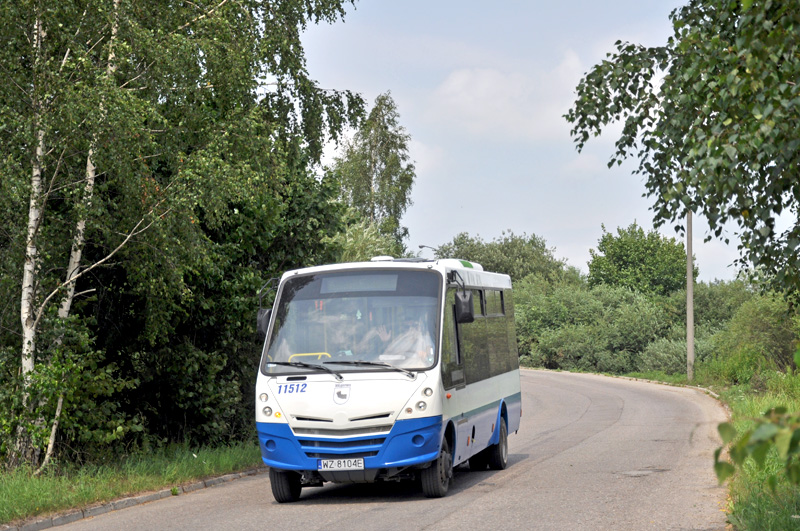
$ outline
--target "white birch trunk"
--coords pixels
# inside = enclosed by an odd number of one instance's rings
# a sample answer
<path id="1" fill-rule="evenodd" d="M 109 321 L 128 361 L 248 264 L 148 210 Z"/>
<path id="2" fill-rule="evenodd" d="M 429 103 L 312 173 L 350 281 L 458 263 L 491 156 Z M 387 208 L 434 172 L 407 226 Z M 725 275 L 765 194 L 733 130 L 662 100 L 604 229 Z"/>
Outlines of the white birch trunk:
<path id="1" fill-rule="evenodd" d="M 35 153 L 32 160 L 31 191 L 28 220 L 26 249 L 22 285 L 21 312 L 22 334 L 22 374 L 26 375 L 34 370 L 34 355 L 36 343 L 35 325 L 36 321 L 35 313 L 36 277 L 39 264 L 39 257 L 37 245 L 37 234 L 42 216 L 42 159 L 44 151 L 44 131 L 40 129 L 36 133 L 36 140 Z M 25 402 L 28 395 L 24 395 Z"/>
<path id="2" fill-rule="evenodd" d="M 66 292 L 58 313 L 59 318 L 64 319 L 69 316 L 75 291 L 75 284 L 74 279 L 77 274 L 81 264 L 83 247 L 85 242 L 86 213 L 91 206 L 96 178 L 96 169 L 94 161 L 95 147 L 98 135 L 94 134 L 87 155 L 85 176 L 86 182 L 83 195 L 84 213 L 78 221 L 76 225 L 65 281 L 67 285 Z M 113 6 L 114 12 L 114 21 L 112 25 L 109 43 L 109 53 L 106 74 L 110 80 L 116 70 L 114 46 L 118 30 L 118 16 L 119 0 L 114 0 Z M 103 106 L 101 102 L 101 116 L 103 112 Z"/>
<path id="3" fill-rule="evenodd" d="M 43 190 L 42 182 L 45 134 L 42 123 L 42 111 L 37 95 L 38 87 L 34 87 L 32 106 L 34 110 L 35 147 L 31 162 L 31 185 L 24 266 L 23 271 L 20 314 L 22 329 L 21 366 L 23 390 L 22 388 L 23 409 L 28 409 L 30 400 L 29 377 L 35 366 L 36 332 L 36 300 L 37 276 L 40 258 L 37 243 L 37 235 L 42 220 Z M 33 453 L 28 432 L 22 422 L 17 429 L 17 438 L 11 462 L 30 459 Z M 41 59 L 42 42 L 45 33 L 38 15 L 34 25 L 33 40 L 34 55 L 38 64 Z"/>
<path id="4" fill-rule="evenodd" d="M 92 141 L 87 154 L 85 177 L 86 183 L 83 195 L 83 212 L 76 224 L 65 280 L 66 290 L 57 314 L 60 319 L 65 319 L 69 316 L 75 293 L 76 280 L 82 261 L 82 252 L 85 242 L 86 217 L 92 203 L 96 177 L 96 167 L 94 162 L 95 148 L 97 141 L 97 135 L 93 134 Z M 37 475 L 46 467 L 52 455 L 64 399 L 64 393 L 60 392 L 56 410 L 53 420 L 46 453 L 41 466 L 35 473 Z M 106 74 L 110 81 L 116 70 L 114 46 L 118 30 L 118 10 L 120 0 L 114 0 L 114 15 L 109 42 L 109 53 Z M 101 102 L 101 116 L 104 110 Z M 61 343 L 62 338 L 56 340 Z"/>

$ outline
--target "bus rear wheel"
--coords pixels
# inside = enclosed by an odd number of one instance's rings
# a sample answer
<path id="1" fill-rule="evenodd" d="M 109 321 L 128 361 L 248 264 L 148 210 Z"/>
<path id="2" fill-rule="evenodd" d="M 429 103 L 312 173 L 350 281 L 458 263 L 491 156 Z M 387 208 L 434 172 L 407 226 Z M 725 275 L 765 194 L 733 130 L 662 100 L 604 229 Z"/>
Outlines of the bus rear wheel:
<path id="1" fill-rule="evenodd" d="M 298 472 L 278 470 L 270 468 L 269 473 L 271 488 L 275 500 L 279 503 L 295 502 L 299 499 L 302 487 L 301 483 L 302 477 Z"/>
<path id="2" fill-rule="evenodd" d="M 506 420 L 501 418 L 500 426 L 499 440 L 497 444 L 491 446 L 487 449 L 488 453 L 488 461 L 489 467 L 493 470 L 503 470 L 507 467 L 508 459 L 508 446 Z"/>
<path id="3" fill-rule="evenodd" d="M 445 496 L 449 488 L 450 481 L 453 475 L 453 461 L 446 438 L 442 443 L 438 458 L 427 468 L 422 470 L 421 477 L 423 494 L 429 498 L 437 498 Z"/>

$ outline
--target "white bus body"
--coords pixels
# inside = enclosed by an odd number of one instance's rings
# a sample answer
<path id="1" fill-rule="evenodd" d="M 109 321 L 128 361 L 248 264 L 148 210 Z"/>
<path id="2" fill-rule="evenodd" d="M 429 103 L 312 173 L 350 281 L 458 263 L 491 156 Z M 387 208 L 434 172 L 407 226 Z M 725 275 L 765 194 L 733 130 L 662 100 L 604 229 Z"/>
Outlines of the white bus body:
<path id="1" fill-rule="evenodd" d="M 256 384 L 255 401 L 256 426 L 264 463 L 269 467 L 273 494 L 278 502 L 296 501 L 303 486 L 318 486 L 325 482 L 368 482 L 421 477 L 424 494 L 432 498 L 447 494 L 453 467 L 468 460 L 472 469 L 507 467 L 507 435 L 518 430 L 522 409 L 510 279 L 507 275 L 485 272 L 478 265 L 459 260 L 406 260 L 383 257 L 370 262 L 329 265 L 290 271 L 282 275 L 272 310 L 258 317 L 266 338 Z"/>

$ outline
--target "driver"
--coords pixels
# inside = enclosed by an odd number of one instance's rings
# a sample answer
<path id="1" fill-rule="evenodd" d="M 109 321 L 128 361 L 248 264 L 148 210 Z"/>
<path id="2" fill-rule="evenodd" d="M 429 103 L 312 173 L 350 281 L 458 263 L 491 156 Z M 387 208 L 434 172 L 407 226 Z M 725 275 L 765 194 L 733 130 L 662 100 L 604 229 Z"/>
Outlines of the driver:
<path id="1" fill-rule="evenodd" d="M 390 342 L 380 359 L 388 361 L 392 359 L 403 359 L 412 365 L 418 363 L 426 364 L 432 362 L 433 358 L 434 345 L 432 337 L 426 325 L 426 321 L 422 315 L 419 319 L 405 319 L 402 326 L 403 331 L 399 334 Z"/>

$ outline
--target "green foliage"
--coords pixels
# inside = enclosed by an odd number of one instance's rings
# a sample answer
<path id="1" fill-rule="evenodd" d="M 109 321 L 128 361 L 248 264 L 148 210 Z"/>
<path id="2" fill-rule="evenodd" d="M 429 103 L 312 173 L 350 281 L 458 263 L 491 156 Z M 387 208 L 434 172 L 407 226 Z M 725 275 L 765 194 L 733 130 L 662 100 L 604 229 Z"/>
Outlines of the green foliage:
<path id="1" fill-rule="evenodd" d="M 591 69 L 579 84 L 573 108 L 567 114 L 578 150 L 611 123 L 619 121 L 624 124 L 609 166 L 631 157 L 639 160 L 637 172 L 644 177 L 648 196 L 652 197 L 656 225 L 680 221 L 688 209 L 704 216 L 716 236 L 723 237 L 725 223 L 735 222 L 741 239 L 740 258 L 762 272 L 778 291 L 788 290 L 795 297 L 800 291 L 800 223 L 795 215 L 785 231 L 776 230 L 776 218 L 784 212 L 796 213 L 800 205 L 798 166 L 800 87 L 795 81 L 800 74 L 800 3 L 765 0 L 743 3 L 727 0 L 695 0 L 671 13 L 674 33 L 663 46 L 649 47 L 617 41 L 616 51 Z"/>
<path id="2" fill-rule="evenodd" d="M 790 414 L 785 407 L 776 407 L 765 412 L 761 417 L 754 419 L 755 426 L 741 433 L 730 423 L 722 423 L 717 427 L 724 445 L 729 445 L 728 450 L 731 461 L 720 460 L 720 456 L 725 446 L 718 448 L 715 452 L 714 469 L 721 484 L 734 473 L 736 466 L 742 467 L 747 458 L 752 458 L 758 468 L 762 469 L 766 466 L 768 453 L 774 448 L 777 452 L 779 460 L 783 463 L 783 468 L 787 479 L 794 485 L 800 484 L 800 414 L 796 413 Z M 774 473 L 767 477 L 767 485 L 774 491 L 776 487 L 778 478 Z"/>
<path id="3" fill-rule="evenodd" d="M 134 387 L 137 382 L 121 378 L 117 365 L 107 360 L 104 353 L 94 350 L 89 329 L 76 318 L 64 320 L 58 319 L 46 330 L 57 338 L 44 338 L 51 347 L 46 354 L 49 363 L 39 364 L 30 376 L 29 394 L 36 399 L 32 408 L 23 407 L 21 400 L 21 379 L 17 373 L 18 353 L 9 349 L 4 350 L 0 359 L 0 368 L 8 385 L 0 386 L 0 407 L 5 413 L 0 419 L 0 453 L 4 454 L 9 450 L 8 445 L 20 425 L 25 427 L 37 447 L 45 448 L 50 434 L 50 424 L 40 420 L 53 418 L 59 397 L 63 400 L 65 413 L 60 418 L 61 432 L 78 446 L 93 447 L 105 447 L 131 433 L 143 430 L 141 424 L 124 412 L 118 399 L 114 399 L 116 394 Z"/>
<path id="4" fill-rule="evenodd" d="M 630 372 L 636 368 L 639 356 L 651 342 L 667 334 L 668 326 L 665 312 L 654 302 L 642 295 L 626 289 L 601 285 L 591 289 L 582 284 L 563 284 L 548 292 L 540 292 L 522 304 L 517 303 L 515 309 L 519 352 L 549 368 L 585 370 L 618 373 Z"/>
<path id="5" fill-rule="evenodd" d="M 312 175 L 324 145 L 362 117 L 364 101 L 352 92 L 321 89 L 308 73 L 300 37 L 307 24 L 339 20 L 348 2 L 340 0 L 281 0 L 274 2 L 122 2 L 94 0 L 51 4 L 12 2 L 0 6 L 0 24 L 7 29 L 0 57 L 0 128 L 5 133 L 0 148 L 0 308 L 0 406 L 10 413 L 0 421 L 0 458 L 5 456 L 17 427 L 28 427 L 39 448 L 43 449 L 59 396 L 65 396 L 58 440 L 79 459 L 106 449 L 111 441 L 133 446 L 188 440 L 211 442 L 249 435 L 252 429 L 251 396 L 258 351 L 254 330 L 255 292 L 266 279 L 292 267 L 333 261 L 333 248 L 324 242 L 343 229 L 343 206 L 336 202 L 338 183 Z M 52 298 L 37 331 L 35 367 L 30 379 L 31 409 L 22 408 L 20 292 L 30 199 L 44 210 L 34 236 L 37 247 L 34 305 L 44 304 L 45 297 L 63 281 L 79 220 L 86 220 L 82 271 L 122 244 L 133 226 L 148 230 L 132 237 L 111 260 L 78 280 L 70 319 L 58 320 L 53 315 L 62 293 Z M 43 138 L 43 195 L 36 197 L 31 178 L 39 138 Z M 98 168 L 92 196 L 86 187 L 88 159 Z M 40 49 L 31 35 L 38 22 L 43 29 Z"/>
<path id="6" fill-rule="evenodd" d="M 736 471 L 728 480 L 729 487 L 728 520 L 737 529 L 791 529 L 800 508 L 799 487 L 791 483 L 785 473 L 785 461 L 781 460 L 777 449 L 773 447 L 767 453 L 762 467 L 758 465 L 754 459 L 746 458 L 741 465 L 734 466 Z M 782 390 L 800 387 L 800 377 L 793 371 L 789 373 L 782 373 L 780 377 L 781 383 L 775 386 L 769 385 L 766 391 L 754 393 L 749 386 L 734 386 L 721 390 L 721 398 L 730 408 L 732 425 L 738 435 L 730 444 L 736 444 L 739 436 L 753 430 L 760 422 L 765 420 L 764 413 L 783 406 L 789 411 L 800 411 L 800 401 L 797 394 L 784 394 Z M 716 460 L 731 463 L 729 455 L 723 450 Z M 770 477 L 775 477 L 774 490 L 770 485 Z M 767 373 L 765 380 L 769 382 L 774 378 Z"/>
<path id="7" fill-rule="evenodd" d="M 684 339 L 675 339 L 667 337 L 658 338 L 647 345 L 639 357 L 637 365 L 639 371 L 644 372 L 660 371 L 667 375 L 675 375 L 686 374 L 687 366 L 687 346 L 684 327 Z M 710 357 L 713 352 L 713 341 L 709 338 L 700 339 L 696 337 L 695 344 L 695 361 L 699 364 Z"/>
<path id="8" fill-rule="evenodd" d="M 554 281 L 566 275 L 578 275 L 574 272 L 570 273 L 564 261 L 555 258 L 553 249 L 548 249 L 544 239 L 535 235 L 516 235 L 509 230 L 490 242 L 484 242 L 480 236 L 472 237 L 465 233 L 457 234 L 451 242 L 439 246 L 435 253 L 437 258 L 458 258 L 480 263 L 484 270 L 509 274 L 513 281 L 519 281 L 532 274 L 537 274 L 549 281 Z"/>
<path id="9" fill-rule="evenodd" d="M 792 357 L 797 345 L 798 331 L 797 319 L 791 315 L 788 304 L 782 297 L 772 294 L 755 297 L 743 303 L 726 327 L 715 336 L 715 355 L 700 369 L 707 378 L 728 383 L 750 383 L 754 377 L 761 381 L 763 375 L 775 370 L 784 371 L 792 366 Z"/>
<path id="10" fill-rule="evenodd" d="M 720 328 L 729 321 L 743 304 L 754 297 L 756 291 L 742 280 L 728 281 L 696 282 L 693 289 L 694 311 L 694 319 L 696 327 L 707 326 L 714 328 Z M 664 303 L 665 310 L 676 320 L 685 322 L 686 316 L 686 293 L 685 288 L 671 293 Z"/>
<path id="11" fill-rule="evenodd" d="M 345 230 L 325 239 L 324 243 L 328 244 L 333 248 L 338 250 L 334 257 L 334 262 L 340 263 L 345 262 L 367 261 L 376 256 L 399 256 L 401 252 L 395 239 L 389 235 L 382 234 L 378 226 L 367 219 L 358 219 L 358 214 L 351 210 L 348 214 L 349 222 L 347 222 Z"/>
<path id="12" fill-rule="evenodd" d="M 410 137 L 399 123 L 399 113 L 391 94 L 387 92 L 378 96 L 372 109 L 351 140 L 345 140 L 342 155 L 336 158 L 333 171 L 341 181 L 343 199 L 363 217 L 378 226 L 381 234 L 393 236 L 401 249 L 403 240 L 408 236 L 408 229 L 400 225 L 400 220 L 408 207 L 412 204 L 410 195 L 415 177 L 415 169 L 408 152 Z"/>
<path id="13" fill-rule="evenodd" d="M 588 279 L 591 286 L 602 284 L 625 287 L 644 294 L 667 295 L 686 286 L 686 251 L 684 245 L 673 238 L 664 238 L 654 231 L 647 233 L 634 222 L 627 228 L 617 228 L 617 235 L 607 232 L 603 225 L 603 234 L 598 243 L 597 250 L 590 249 L 589 275 Z"/>
<path id="14" fill-rule="evenodd" d="M 261 455 L 257 444 L 248 441 L 213 448 L 207 447 L 190 447 L 184 444 L 172 445 L 149 453 L 101 462 L 82 463 L 79 467 L 64 462 L 38 476 L 33 476 L 27 467 L 4 471 L 0 476 L 0 525 L 34 516 L 84 507 L 122 497 L 172 487 L 173 495 L 181 493 L 180 486 L 212 476 L 251 469 L 261 464 Z"/>
<path id="15" fill-rule="evenodd" d="M 599 358 L 607 359 L 608 353 L 604 350 L 601 342 L 597 341 L 598 332 L 595 326 L 587 324 L 566 324 L 557 328 L 545 330 L 538 339 L 538 356 L 542 361 L 545 367 L 567 370 L 590 371 L 597 370 Z"/>
<path id="16" fill-rule="evenodd" d="M 652 301 L 640 293 L 636 293 L 632 301 L 626 304 L 621 304 L 612 310 L 608 318 L 612 328 L 610 332 L 609 343 L 610 348 L 615 351 L 625 351 L 633 353 L 639 353 L 653 340 L 664 335 L 667 329 L 667 324 L 662 309 Z"/>

